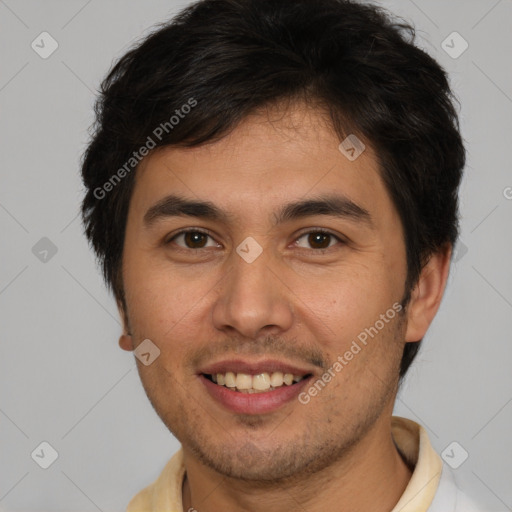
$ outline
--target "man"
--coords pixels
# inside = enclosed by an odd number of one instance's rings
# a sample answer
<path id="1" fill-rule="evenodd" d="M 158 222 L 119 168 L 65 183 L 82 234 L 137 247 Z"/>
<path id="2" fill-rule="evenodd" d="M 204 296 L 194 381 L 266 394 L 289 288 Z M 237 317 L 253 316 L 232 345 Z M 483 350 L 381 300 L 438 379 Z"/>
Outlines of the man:
<path id="1" fill-rule="evenodd" d="M 87 235 L 101 261 L 105 280 L 115 295 L 124 324 L 119 346 L 136 352 L 141 382 L 157 414 L 182 445 L 154 482 L 132 498 L 127 511 L 308 511 L 439 512 L 476 510 L 454 484 L 452 476 L 430 444 L 425 430 L 413 421 L 391 416 L 398 387 L 441 303 L 458 229 L 457 191 L 466 158 L 446 74 L 434 60 L 413 45 L 413 30 L 376 7 L 343 0 L 205 0 L 189 6 L 122 58 L 105 79 L 97 108 L 98 122 L 81 170 L 87 191 L 82 210 Z"/>

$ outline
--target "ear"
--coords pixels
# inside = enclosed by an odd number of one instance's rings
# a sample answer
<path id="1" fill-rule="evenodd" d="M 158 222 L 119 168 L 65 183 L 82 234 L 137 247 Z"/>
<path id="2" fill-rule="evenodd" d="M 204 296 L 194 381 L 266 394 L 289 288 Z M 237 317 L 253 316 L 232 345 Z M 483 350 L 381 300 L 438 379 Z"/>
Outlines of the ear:
<path id="1" fill-rule="evenodd" d="M 123 333 L 119 339 L 119 345 L 121 349 L 128 351 L 133 351 L 135 347 L 133 346 L 133 342 L 129 325 L 128 316 L 122 303 L 117 299 L 117 305 L 120 316 L 123 322 Z"/>
<path id="2" fill-rule="evenodd" d="M 416 342 L 421 340 L 425 335 L 439 308 L 444 292 L 449 272 L 452 249 L 451 244 L 448 244 L 432 255 L 427 263 L 422 270 L 420 276 L 416 285 L 411 293 L 411 299 L 407 308 L 407 327 L 405 337 L 405 342 Z"/>

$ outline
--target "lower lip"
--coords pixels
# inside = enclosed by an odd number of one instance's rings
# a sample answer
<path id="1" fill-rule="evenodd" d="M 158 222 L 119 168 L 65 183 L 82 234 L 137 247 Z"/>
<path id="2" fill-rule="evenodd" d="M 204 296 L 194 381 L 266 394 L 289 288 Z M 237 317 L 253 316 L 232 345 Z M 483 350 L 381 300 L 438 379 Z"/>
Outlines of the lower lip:
<path id="1" fill-rule="evenodd" d="M 201 374 L 199 376 L 209 393 L 214 399 L 233 412 L 241 414 L 260 414 L 272 412 L 295 399 L 310 380 L 311 376 L 289 386 L 285 385 L 272 391 L 255 393 L 250 394 L 234 391 L 224 386 L 217 385 Z"/>

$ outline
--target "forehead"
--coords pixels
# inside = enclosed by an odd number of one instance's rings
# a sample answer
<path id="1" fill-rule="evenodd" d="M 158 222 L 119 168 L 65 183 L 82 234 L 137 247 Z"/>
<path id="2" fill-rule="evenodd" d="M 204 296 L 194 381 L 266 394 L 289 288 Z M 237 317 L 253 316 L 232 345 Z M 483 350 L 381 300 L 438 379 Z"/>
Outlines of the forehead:
<path id="1" fill-rule="evenodd" d="M 132 199 L 135 208 L 141 213 L 169 194 L 175 194 L 198 200 L 208 200 L 239 221 L 260 218 L 262 212 L 287 202 L 337 192 L 368 211 L 381 212 L 394 209 L 380 175 L 377 159 L 370 145 L 366 140 L 364 150 L 356 159 L 350 158 L 354 153 L 347 152 L 354 135 L 344 145 L 345 151 L 339 151 L 340 142 L 323 111 L 299 103 L 285 109 L 277 107 L 267 108 L 245 118 L 235 129 L 218 141 L 191 148 L 169 147 L 160 148 L 144 159 L 137 170 L 135 190 Z"/>

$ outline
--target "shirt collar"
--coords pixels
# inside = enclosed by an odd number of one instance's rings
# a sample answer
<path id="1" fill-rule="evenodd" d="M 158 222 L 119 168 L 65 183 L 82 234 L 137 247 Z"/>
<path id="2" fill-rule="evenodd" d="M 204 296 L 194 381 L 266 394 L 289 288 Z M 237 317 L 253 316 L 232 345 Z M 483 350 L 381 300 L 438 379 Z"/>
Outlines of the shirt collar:
<path id="1" fill-rule="evenodd" d="M 439 482 L 442 470 L 442 462 L 440 457 L 432 447 L 426 430 L 420 424 L 408 419 L 394 416 L 391 420 L 392 435 L 398 450 L 407 463 L 414 468 L 412 476 L 402 496 L 391 512 L 426 512 L 433 501 Z"/>

